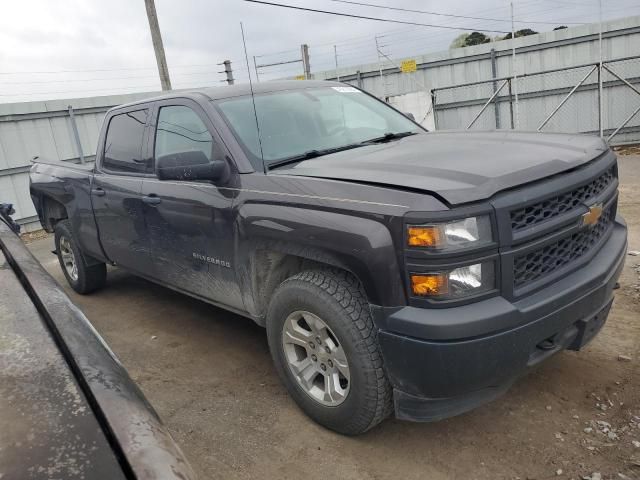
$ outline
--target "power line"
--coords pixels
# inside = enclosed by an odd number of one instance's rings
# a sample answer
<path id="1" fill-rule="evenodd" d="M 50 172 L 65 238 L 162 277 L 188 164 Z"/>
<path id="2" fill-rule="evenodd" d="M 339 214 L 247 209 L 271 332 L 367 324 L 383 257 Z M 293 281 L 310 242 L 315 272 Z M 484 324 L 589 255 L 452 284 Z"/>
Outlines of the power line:
<path id="1" fill-rule="evenodd" d="M 445 29 L 456 30 L 473 30 L 468 28 L 430 24 L 416 22 L 404 21 L 393 19 L 388 19 L 337 12 L 324 10 L 315 9 L 278 3 L 274 3 L 261 0 L 243 0 L 247 2 L 279 7 L 288 8 L 298 10 L 346 17 L 363 19 L 384 22 L 401 24 L 419 26 Z M 473 29 L 474 31 L 478 31 L 494 33 L 508 33 L 510 32 L 499 30 L 477 29 Z"/>
<path id="2" fill-rule="evenodd" d="M 10 82 L 0 81 L 0 85 L 31 85 L 40 84 L 63 83 L 70 83 L 100 81 L 122 80 L 135 79 L 150 79 L 157 78 L 157 75 L 143 75 L 141 76 L 110 77 L 79 79 L 46 80 L 34 81 L 14 81 Z M 179 77 L 183 76 L 204 75 L 213 75 L 221 73 L 217 71 L 191 72 L 173 74 L 175 76 Z"/>
<path id="3" fill-rule="evenodd" d="M 41 71 L 22 71 L 0 72 L 0 75 L 9 75 L 32 74 L 54 74 L 77 73 L 111 72 L 120 71 L 143 70 L 156 70 L 156 67 L 124 67 L 122 68 L 98 69 L 74 70 L 63 70 Z M 218 65 L 213 63 L 211 64 L 201 64 L 181 65 L 171 66 L 172 69 L 179 68 L 206 67 L 215 67 Z M 237 63 L 237 62 L 232 59 L 232 62 Z"/>
<path id="4" fill-rule="evenodd" d="M 483 17 L 478 17 L 429 11 L 404 8 L 388 6 L 348 0 L 327 0 L 332 2 L 346 4 L 371 7 L 374 8 L 413 13 L 425 14 L 437 16 L 441 16 L 466 19 L 490 21 L 510 23 L 511 19 L 503 19 Z M 548 24 L 556 25 L 556 22 L 536 21 L 517 20 L 518 23 L 525 23 Z M 564 22 L 569 23 L 581 24 L 580 22 Z"/>
<path id="5" fill-rule="evenodd" d="M 313 44 L 309 45 L 316 51 L 318 48 L 327 47 L 333 50 L 333 46 L 349 45 L 350 47 L 355 44 L 371 42 L 372 36 L 370 34 L 369 34 L 343 38 L 338 42 L 332 41 L 324 43 Z M 395 35 L 403 35 L 407 33 L 406 27 L 401 29 L 387 30 L 374 34 L 380 38 Z M 526 0 L 518 3 L 519 7 L 526 6 L 537 5 L 545 3 L 550 0 Z M 478 10 L 473 13 L 480 14 L 491 13 L 501 11 L 504 9 L 494 7 L 493 8 Z M 261 57 L 274 55 L 287 52 L 282 50 L 281 52 L 265 53 L 255 57 Z M 408 30 L 421 30 L 418 26 L 413 29 Z M 333 57 L 333 51 L 329 54 Z M 316 53 L 313 58 L 317 57 Z"/>
<path id="6" fill-rule="evenodd" d="M 132 86 L 113 88 L 109 88 L 107 87 L 98 89 L 84 90 L 59 91 L 39 92 L 26 92 L 7 94 L 0 94 L 0 96 L 7 97 L 13 97 L 39 95 L 59 94 L 74 93 L 83 94 L 81 93 L 96 92 L 108 92 L 114 90 L 132 89 L 134 88 L 138 89 L 145 88 L 157 88 L 158 84 L 154 85 L 148 85 Z M 133 93 L 139 93 L 137 92 L 130 92 Z"/>

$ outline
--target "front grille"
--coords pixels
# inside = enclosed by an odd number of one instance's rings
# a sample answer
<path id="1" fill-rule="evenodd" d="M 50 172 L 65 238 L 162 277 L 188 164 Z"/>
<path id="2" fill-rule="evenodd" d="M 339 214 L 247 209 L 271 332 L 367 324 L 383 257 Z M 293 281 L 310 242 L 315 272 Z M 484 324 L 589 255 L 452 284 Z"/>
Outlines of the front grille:
<path id="1" fill-rule="evenodd" d="M 553 197 L 518 209 L 511 212 L 511 223 L 512 231 L 516 232 L 532 226 L 550 219 L 565 212 L 569 211 L 584 203 L 591 198 L 596 197 L 606 189 L 615 179 L 615 167 L 611 167 L 600 176 L 588 183 L 571 191 Z"/>
<path id="2" fill-rule="evenodd" d="M 578 259 L 591 249 L 606 233 L 613 220 L 615 203 L 603 212 L 597 223 L 592 227 L 573 234 L 558 241 L 531 252 L 515 257 L 513 269 L 514 287 L 518 288 L 552 273 L 557 270 Z"/>

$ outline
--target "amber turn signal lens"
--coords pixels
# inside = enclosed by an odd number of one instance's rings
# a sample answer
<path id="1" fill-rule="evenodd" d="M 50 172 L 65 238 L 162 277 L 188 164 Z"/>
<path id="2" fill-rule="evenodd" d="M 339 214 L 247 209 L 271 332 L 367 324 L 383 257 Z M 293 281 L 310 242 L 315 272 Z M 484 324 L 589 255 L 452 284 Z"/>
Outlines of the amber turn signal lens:
<path id="1" fill-rule="evenodd" d="M 414 295 L 421 296 L 436 296 L 443 295 L 448 293 L 448 278 L 446 274 L 411 274 L 411 288 Z"/>
<path id="2" fill-rule="evenodd" d="M 408 245 L 415 247 L 436 247 L 442 245 L 444 241 L 441 228 L 437 226 L 412 226 L 408 228 Z"/>

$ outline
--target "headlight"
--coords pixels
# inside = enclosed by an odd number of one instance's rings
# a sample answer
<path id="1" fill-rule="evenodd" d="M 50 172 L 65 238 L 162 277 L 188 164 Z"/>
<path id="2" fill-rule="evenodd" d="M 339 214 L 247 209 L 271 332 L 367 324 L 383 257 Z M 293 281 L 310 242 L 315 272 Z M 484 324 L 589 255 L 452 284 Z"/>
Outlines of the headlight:
<path id="1" fill-rule="evenodd" d="M 464 219 L 443 223 L 435 223 L 427 225 L 410 225 L 408 228 L 408 246 L 413 247 L 420 247 L 434 249 L 453 249 L 469 247 L 492 242 L 491 223 L 488 215 L 483 216 L 469 217 Z"/>
<path id="2" fill-rule="evenodd" d="M 410 275 L 411 279 L 411 288 L 413 295 L 421 297 L 429 297 L 435 299 L 455 299 L 477 294 L 491 290 L 495 288 L 495 271 L 493 262 L 486 262 L 460 267 L 449 271 L 433 273 L 414 273 Z"/>

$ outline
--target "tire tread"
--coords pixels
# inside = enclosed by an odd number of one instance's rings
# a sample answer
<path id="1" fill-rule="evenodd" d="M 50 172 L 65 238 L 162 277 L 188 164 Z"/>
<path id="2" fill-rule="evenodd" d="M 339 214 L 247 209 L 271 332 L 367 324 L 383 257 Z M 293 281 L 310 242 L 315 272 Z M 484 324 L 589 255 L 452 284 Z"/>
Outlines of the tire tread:
<path id="1" fill-rule="evenodd" d="M 80 250 L 71 232 L 70 223 L 68 220 L 61 220 L 55 226 L 55 236 L 56 250 L 59 250 L 59 238 L 64 235 L 68 238 L 75 255 L 79 274 L 77 282 L 73 282 L 67 273 L 64 267 L 59 253 L 58 254 L 59 262 L 63 271 L 63 273 L 69 284 L 77 293 L 84 294 L 90 293 L 103 287 L 106 282 L 106 266 L 103 262 L 93 265 L 87 265 L 84 256 Z"/>
<path id="2" fill-rule="evenodd" d="M 337 269 L 329 269 L 303 271 L 285 280 L 277 289 L 284 288 L 290 283 L 298 281 L 313 284 L 335 299 L 338 304 L 343 308 L 345 313 L 350 317 L 366 347 L 377 382 L 376 388 L 368 390 L 366 404 L 369 411 L 358 417 L 366 420 L 360 424 L 350 426 L 354 434 L 363 433 L 377 425 L 390 415 L 393 409 L 392 390 L 385 373 L 377 336 L 378 330 L 373 322 L 367 297 L 359 281 L 348 272 Z"/>

